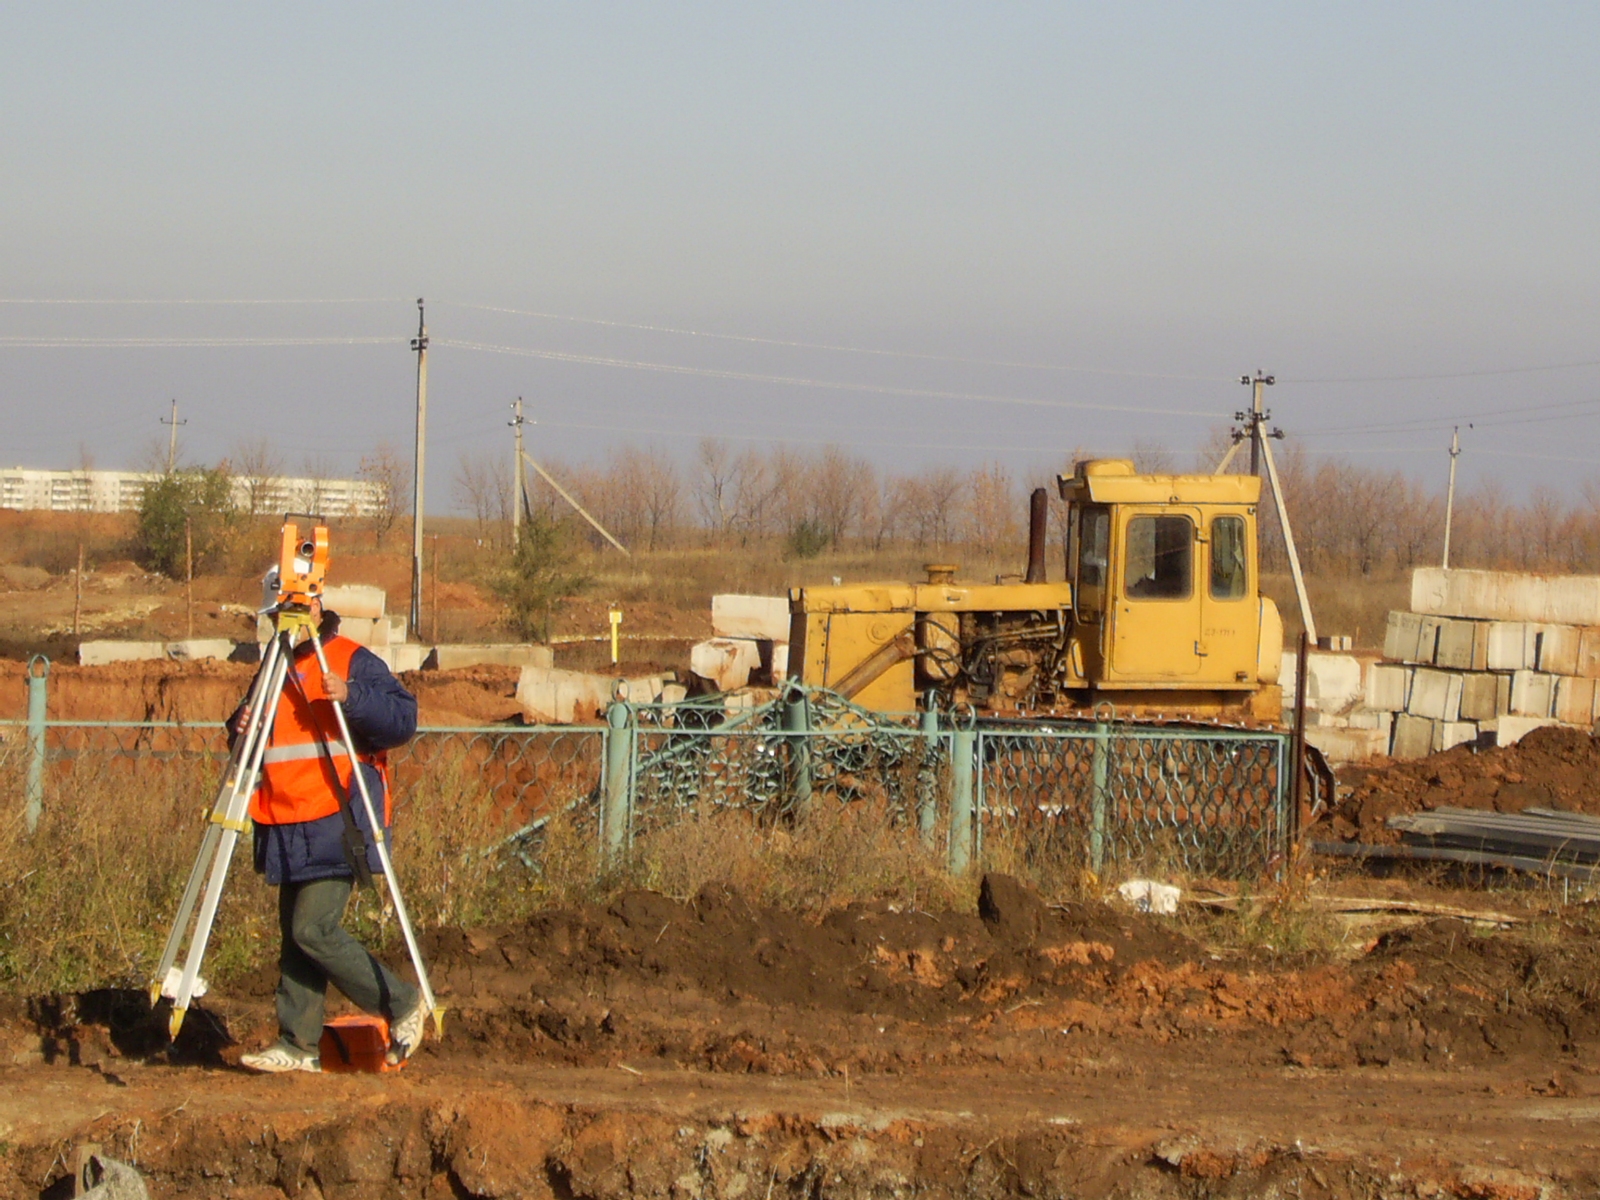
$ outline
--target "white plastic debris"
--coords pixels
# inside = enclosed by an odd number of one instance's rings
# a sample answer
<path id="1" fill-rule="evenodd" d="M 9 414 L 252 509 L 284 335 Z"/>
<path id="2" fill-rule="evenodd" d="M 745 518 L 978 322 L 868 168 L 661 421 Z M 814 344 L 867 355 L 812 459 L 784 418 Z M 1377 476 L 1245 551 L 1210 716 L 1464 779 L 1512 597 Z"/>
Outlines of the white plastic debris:
<path id="1" fill-rule="evenodd" d="M 163 981 L 161 995 L 169 999 L 176 999 L 182 977 L 182 970 L 176 966 L 170 968 Z M 197 976 L 191 999 L 197 999 L 204 996 L 208 990 L 208 984 L 204 977 Z"/>
<path id="2" fill-rule="evenodd" d="M 1163 915 L 1170 915 L 1176 912 L 1182 889 L 1175 886 L 1144 879 L 1136 879 L 1125 882 L 1119 886 L 1118 891 L 1122 898 L 1138 911 Z"/>

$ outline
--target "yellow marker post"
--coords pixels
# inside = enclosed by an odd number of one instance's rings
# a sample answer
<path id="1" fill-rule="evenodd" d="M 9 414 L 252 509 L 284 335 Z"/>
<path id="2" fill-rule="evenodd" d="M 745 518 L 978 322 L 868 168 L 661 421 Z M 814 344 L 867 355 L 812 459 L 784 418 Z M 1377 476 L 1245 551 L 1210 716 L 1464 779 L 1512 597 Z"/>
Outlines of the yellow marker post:
<path id="1" fill-rule="evenodd" d="M 610 630 L 611 662 L 614 666 L 619 663 L 619 642 L 620 638 L 619 631 L 622 618 L 622 610 L 612 607 L 609 611 Z"/>

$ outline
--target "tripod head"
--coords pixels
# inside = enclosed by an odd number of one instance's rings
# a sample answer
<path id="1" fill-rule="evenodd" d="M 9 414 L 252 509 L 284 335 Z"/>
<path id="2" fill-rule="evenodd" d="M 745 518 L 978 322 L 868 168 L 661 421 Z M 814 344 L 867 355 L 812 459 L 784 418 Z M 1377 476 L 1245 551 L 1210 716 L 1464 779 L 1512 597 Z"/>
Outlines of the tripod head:
<path id="1" fill-rule="evenodd" d="M 279 561 L 275 572 L 270 572 L 267 581 L 269 607 L 279 613 L 308 614 L 313 601 L 322 596 L 330 556 L 328 528 L 317 515 L 285 514 L 281 535 Z"/>

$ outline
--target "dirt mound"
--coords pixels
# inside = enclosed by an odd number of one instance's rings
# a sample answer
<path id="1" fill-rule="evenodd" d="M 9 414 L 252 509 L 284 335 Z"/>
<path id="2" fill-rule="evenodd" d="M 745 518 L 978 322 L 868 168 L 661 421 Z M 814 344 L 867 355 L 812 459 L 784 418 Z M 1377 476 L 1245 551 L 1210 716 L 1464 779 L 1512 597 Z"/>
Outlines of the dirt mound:
<path id="1" fill-rule="evenodd" d="M 1420 760 L 1390 763 L 1373 769 L 1355 769 L 1344 773 L 1353 790 L 1341 798 L 1330 820 L 1331 831 L 1341 839 L 1387 844 L 1399 840 L 1384 824 L 1390 815 L 1449 805 L 1513 813 L 1535 806 L 1600 815 L 1600 742 L 1583 730 L 1554 726 L 1533 730 L 1515 745 L 1478 752 L 1464 746 Z"/>
<path id="2" fill-rule="evenodd" d="M 186 662 L 154 660 L 89 667 L 52 664 L 48 688 L 48 716 L 55 721 L 94 720 L 216 722 L 227 718 L 250 683 L 255 666 L 209 660 Z M 0 663 L 0 709 L 8 719 L 26 718 L 28 689 L 25 663 Z"/>
<path id="3" fill-rule="evenodd" d="M 445 671 L 418 671 L 403 673 L 401 681 L 419 699 L 419 723 L 425 725 L 486 725 L 520 721 L 522 713 L 514 697 L 521 668 L 501 666 L 481 665 Z"/>

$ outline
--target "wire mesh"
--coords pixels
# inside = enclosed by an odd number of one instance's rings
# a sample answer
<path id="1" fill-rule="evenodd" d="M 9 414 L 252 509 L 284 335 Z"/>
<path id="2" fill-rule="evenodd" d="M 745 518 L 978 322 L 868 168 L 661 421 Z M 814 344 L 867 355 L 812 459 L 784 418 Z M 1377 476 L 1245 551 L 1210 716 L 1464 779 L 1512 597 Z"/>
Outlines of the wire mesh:
<path id="1" fill-rule="evenodd" d="M 1287 833 L 1287 735 L 1268 731 L 1131 726 L 1123 722 L 1099 726 L 985 726 L 978 734 L 979 837 L 997 828 L 1019 833 L 1028 856 L 1076 856 L 1093 870 L 1174 870 L 1222 877 L 1248 877 L 1269 869 L 1285 853 Z"/>

